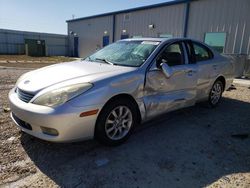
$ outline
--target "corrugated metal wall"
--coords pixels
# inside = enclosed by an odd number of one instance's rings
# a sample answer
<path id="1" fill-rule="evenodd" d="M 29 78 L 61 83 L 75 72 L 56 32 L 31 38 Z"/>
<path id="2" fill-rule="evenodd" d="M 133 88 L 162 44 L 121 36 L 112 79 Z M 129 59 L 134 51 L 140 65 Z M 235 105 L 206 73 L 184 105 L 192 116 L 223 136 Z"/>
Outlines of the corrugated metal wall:
<path id="1" fill-rule="evenodd" d="M 117 14 L 115 20 L 115 41 L 121 39 L 121 35 L 123 30 L 125 29 L 127 34 L 131 37 L 140 35 L 146 37 L 157 37 L 161 34 L 171 34 L 176 37 L 182 36 L 183 31 L 184 13 L 185 5 L 183 4 L 171 6 L 139 11 L 131 12 L 129 17 L 129 21 L 125 21 L 123 17 L 127 14 Z M 68 32 L 72 31 L 76 33 L 79 38 L 79 47 L 78 49 L 80 57 L 84 57 L 92 53 L 97 49 L 102 47 L 102 41 L 105 31 L 107 31 L 110 38 L 110 43 L 112 43 L 113 29 L 113 15 L 109 15 L 111 16 L 100 17 L 77 21 L 68 23 Z M 73 36 L 68 35 L 70 36 L 70 54 L 73 54 Z M 154 24 L 155 29 L 151 30 L 148 27 L 149 24 Z M 158 19 L 163 18 L 165 19 Z"/>
<path id="2" fill-rule="evenodd" d="M 19 31 L 0 29 L 0 54 L 25 54 L 25 39 L 45 40 L 46 48 L 46 55 L 51 56 L 67 56 L 68 54 L 68 37 L 65 35 L 42 33 L 29 32 Z"/>
<path id="3" fill-rule="evenodd" d="M 106 32 L 107 30 L 107 35 L 109 35 L 110 39 L 110 43 L 112 42 L 113 22 L 113 16 L 105 16 L 107 17 L 94 18 L 86 20 L 81 20 L 77 22 L 68 23 L 68 32 L 72 31 L 72 32 L 76 33 L 79 38 L 79 43 L 78 52 L 80 57 L 84 57 L 95 51 L 96 49 L 101 48 L 102 48 L 102 42 L 105 30 Z M 71 50 L 70 54 L 74 54 L 72 53 L 73 47 L 73 37 L 72 35 L 71 37 L 69 33 L 70 41 Z"/>
<path id="4" fill-rule="evenodd" d="M 11 32 L 10 30 L 4 30 L 0 29 L 0 54 L 24 54 L 25 52 L 24 39 L 24 35 L 15 31 Z"/>
<path id="5" fill-rule="evenodd" d="M 176 37 L 183 37 L 185 24 L 186 13 L 189 12 L 187 30 L 187 37 L 199 40 L 204 42 L 205 33 L 210 32 L 226 32 L 226 42 L 224 50 L 225 53 L 250 54 L 250 0 L 194 0 L 190 2 L 189 11 L 186 12 L 187 8 L 186 3 L 177 4 L 173 5 L 134 11 L 125 11 L 125 13 L 115 13 L 115 41 L 121 39 L 121 34 L 127 34 L 131 37 L 135 36 L 152 37 L 157 37 L 161 34 L 170 34 Z M 100 16 L 94 18 L 82 19 L 68 22 L 68 31 L 75 31 L 79 37 L 79 53 L 80 57 L 84 57 L 95 51 L 97 47 L 102 47 L 102 38 L 104 35 L 104 31 L 108 31 L 108 35 L 110 36 L 110 41 L 112 41 L 113 13 L 102 17 Z M 151 24 L 155 25 L 155 29 L 150 29 L 147 27 Z M 71 39 L 70 47 L 71 51 L 73 45 Z M 128 20 L 124 19 L 129 16 Z M 122 33 L 124 29 L 126 32 Z"/>
<path id="6" fill-rule="evenodd" d="M 170 34 L 176 37 L 181 37 L 183 34 L 183 29 L 185 14 L 184 16 L 185 10 L 185 4 L 178 4 L 180 5 L 175 5 L 157 8 L 126 13 L 121 14 L 116 15 L 116 28 L 115 39 L 118 40 L 121 38 L 122 30 L 126 30 L 130 37 L 134 36 L 153 37 L 159 37 L 160 34 Z M 149 29 L 149 24 L 152 24 L 156 27 L 153 29 Z M 129 20 L 127 22 L 125 19 L 126 14 L 129 16 Z"/>
<path id="7" fill-rule="evenodd" d="M 190 5 L 190 9 L 188 26 L 188 30 L 187 34 L 189 38 L 192 38 L 204 41 L 205 33 L 208 32 L 227 32 L 226 41 L 224 52 L 227 53 L 240 53 L 249 54 L 250 32 L 250 0 L 200 0 L 198 1 L 193 1 Z"/>

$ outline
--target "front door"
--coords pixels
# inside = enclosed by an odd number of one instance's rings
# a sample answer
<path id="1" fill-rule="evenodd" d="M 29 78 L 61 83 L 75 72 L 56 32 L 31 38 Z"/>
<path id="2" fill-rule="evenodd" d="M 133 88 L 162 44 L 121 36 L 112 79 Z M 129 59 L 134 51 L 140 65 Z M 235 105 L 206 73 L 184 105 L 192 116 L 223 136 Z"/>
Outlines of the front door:
<path id="1" fill-rule="evenodd" d="M 170 111 L 189 106 L 193 105 L 195 102 L 196 93 L 197 77 L 197 64 L 189 64 L 189 63 L 185 47 L 182 42 L 178 42 L 169 45 L 165 47 L 156 59 L 158 59 L 159 57 L 164 60 L 163 62 L 167 63 L 172 73 L 170 77 L 166 77 L 166 76 L 160 68 L 157 69 L 156 60 L 146 75 L 145 93 L 144 102 L 146 107 L 147 115 L 146 113 L 147 118 L 151 118 L 157 115 Z"/>

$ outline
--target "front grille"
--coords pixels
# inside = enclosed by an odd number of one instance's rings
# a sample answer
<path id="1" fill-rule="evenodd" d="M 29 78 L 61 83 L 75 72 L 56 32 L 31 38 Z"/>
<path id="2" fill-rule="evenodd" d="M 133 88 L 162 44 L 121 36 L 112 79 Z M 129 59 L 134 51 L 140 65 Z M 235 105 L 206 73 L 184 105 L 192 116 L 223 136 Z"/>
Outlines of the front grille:
<path id="1" fill-rule="evenodd" d="M 20 119 L 13 113 L 12 112 L 12 116 L 14 120 L 15 120 L 18 125 L 29 130 L 32 130 L 32 128 L 30 124 Z"/>
<path id="2" fill-rule="evenodd" d="M 34 94 L 30 93 L 29 93 L 18 88 L 17 89 L 16 91 L 19 99 L 27 103 L 31 101 L 30 100 L 34 97 Z"/>

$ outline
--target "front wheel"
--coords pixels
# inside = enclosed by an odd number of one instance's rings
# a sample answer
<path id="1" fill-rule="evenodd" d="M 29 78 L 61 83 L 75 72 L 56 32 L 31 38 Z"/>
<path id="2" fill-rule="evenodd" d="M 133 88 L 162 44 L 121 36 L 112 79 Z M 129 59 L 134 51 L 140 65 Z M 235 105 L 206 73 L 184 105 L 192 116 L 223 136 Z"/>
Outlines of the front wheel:
<path id="1" fill-rule="evenodd" d="M 109 145 L 118 145 L 124 142 L 131 135 L 132 131 L 136 124 L 137 120 L 136 106 L 131 101 L 124 99 L 120 99 L 122 100 L 117 100 L 110 103 L 105 106 L 100 115 L 97 121 L 96 127 L 95 136 L 97 140 L 104 144 Z"/>
<path id="2" fill-rule="evenodd" d="M 219 80 L 217 80 L 213 85 L 210 92 L 208 101 L 210 106 L 214 107 L 218 105 L 221 99 L 221 98 L 223 91 L 223 83 Z"/>

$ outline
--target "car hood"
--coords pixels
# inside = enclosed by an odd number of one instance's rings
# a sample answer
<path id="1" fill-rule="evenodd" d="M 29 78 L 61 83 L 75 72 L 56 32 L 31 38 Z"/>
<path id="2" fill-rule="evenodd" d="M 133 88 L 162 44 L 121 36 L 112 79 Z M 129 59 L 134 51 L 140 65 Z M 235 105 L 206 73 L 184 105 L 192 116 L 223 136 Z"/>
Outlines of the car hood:
<path id="1" fill-rule="evenodd" d="M 72 80 L 74 82 L 76 79 L 81 82 L 90 82 L 115 75 L 135 70 L 135 68 L 131 67 L 118 66 L 101 63 L 90 62 L 86 61 L 73 61 L 75 62 L 62 63 L 46 67 L 29 72 L 22 76 L 22 78 L 17 82 L 17 87 L 23 90 L 34 93 L 39 91 L 50 86 L 63 82 Z"/>

